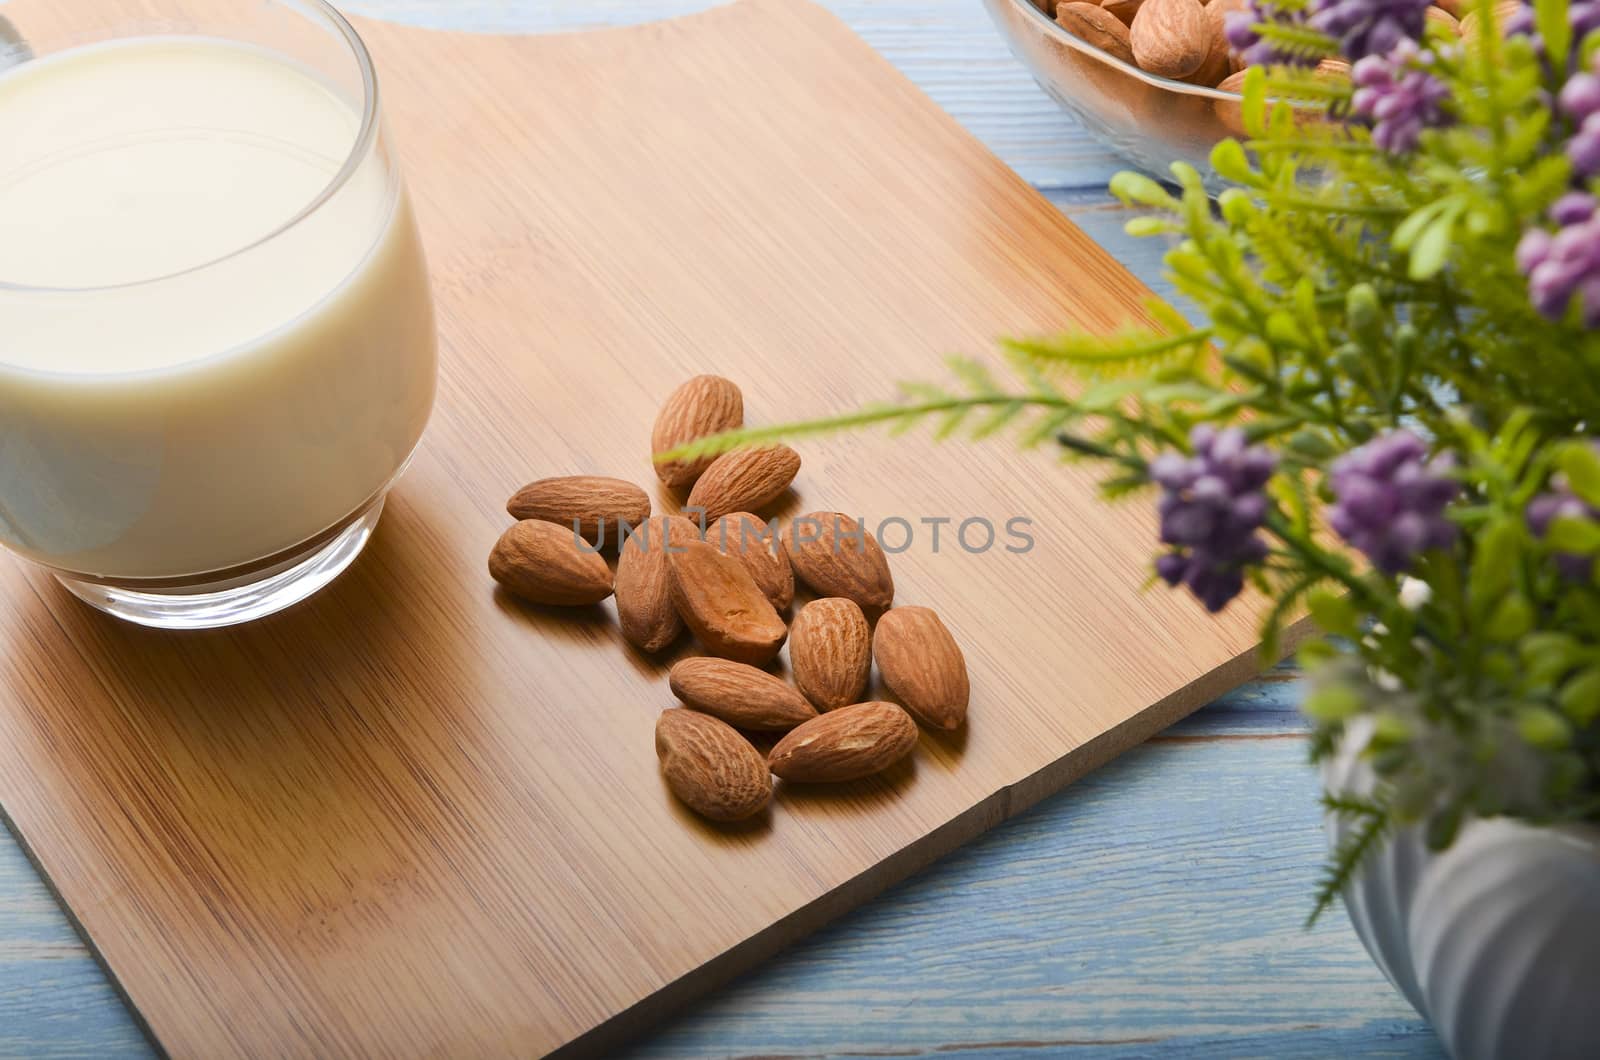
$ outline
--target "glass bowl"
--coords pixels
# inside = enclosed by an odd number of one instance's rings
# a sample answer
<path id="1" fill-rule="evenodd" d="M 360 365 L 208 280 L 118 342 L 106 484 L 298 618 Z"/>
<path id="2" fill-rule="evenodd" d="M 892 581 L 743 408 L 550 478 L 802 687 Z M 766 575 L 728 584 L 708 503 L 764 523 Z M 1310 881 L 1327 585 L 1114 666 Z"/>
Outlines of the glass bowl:
<path id="1" fill-rule="evenodd" d="M 1154 76 L 1119 60 L 1066 31 L 1029 0 L 984 0 L 985 6 L 1010 47 L 1047 94 L 1116 152 L 1140 169 L 1159 178 L 1170 179 L 1170 164 L 1180 160 L 1195 166 L 1213 194 L 1226 185 L 1209 165 L 1209 153 L 1219 140 L 1244 135 L 1239 94 Z"/>

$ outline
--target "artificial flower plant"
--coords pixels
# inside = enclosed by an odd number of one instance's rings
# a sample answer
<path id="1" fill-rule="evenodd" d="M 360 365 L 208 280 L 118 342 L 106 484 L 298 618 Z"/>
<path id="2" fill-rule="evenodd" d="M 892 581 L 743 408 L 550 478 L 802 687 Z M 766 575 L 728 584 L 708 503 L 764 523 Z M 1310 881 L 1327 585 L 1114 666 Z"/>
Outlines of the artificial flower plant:
<path id="1" fill-rule="evenodd" d="M 1319 912 L 1393 829 L 1417 824 L 1435 848 L 1448 846 L 1466 817 L 1506 815 L 1537 823 L 1600 819 L 1600 446 L 1600 166 L 1600 0 L 1544 0 L 1512 9 L 1470 0 L 1482 29 L 1464 42 L 1425 15 L 1428 0 L 1258 0 L 1229 27 L 1232 42 L 1256 63 L 1243 88 L 1247 141 L 1223 141 L 1211 165 L 1230 185 L 1213 203 L 1192 167 L 1174 165 L 1172 187 L 1130 172 L 1115 177 L 1112 192 L 1146 211 L 1128 224 L 1130 234 L 1171 239 L 1164 266 L 1198 324 L 1159 304 L 1150 308 L 1157 327 L 1131 326 L 1110 338 L 1078 332 L 1005 344 L 1006 372 L 961 359 L 951 386 L 909 385 L 900 401 L 824 420 L 730 433 L 692 445 L 672 457 L 879 422 L 903 427 L 937 417 L 941 432 L 1017 430 L 1026 445 L 1050 444 L 1104 466 L 1107 497 L 1152 496 L 1160 517 L 1153 576 L 1216 612 L 1250 586 L 1272 601 L 1262 632 L 1271 657 L 1290 618 L 1308 609 L 1321 633 L 1301 646 L 1314 758 L 1327 757 L 1358 718 L 1379 784 L 1370 796 L 1328 792 L 1328 810 L 1358 819 L 1320 888 Z M 1313 68 L 1328 58 L 1352 63 L 1349 79 L 1321 77 Z"/>

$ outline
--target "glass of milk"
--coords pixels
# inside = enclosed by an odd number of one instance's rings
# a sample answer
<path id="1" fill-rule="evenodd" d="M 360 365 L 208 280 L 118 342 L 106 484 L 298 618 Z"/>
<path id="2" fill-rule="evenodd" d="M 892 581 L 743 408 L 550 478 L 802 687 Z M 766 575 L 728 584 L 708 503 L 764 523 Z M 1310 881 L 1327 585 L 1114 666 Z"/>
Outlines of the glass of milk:
<path id="1" fill-rule="evenodd" d="M 218 627 L 261 617 L 308 597 L 351 563 L 372 533 L 388 492 L 419 444 L 436 392 L 436 334 L 428 278 L 414 219 L 380 121 L 378 87 L 370 57 L 353 28 L 323 0 L 14 0 L 0 5 L 0 57 L 0 542 L 97 608 L 137 623 L 174 628 Z"/>

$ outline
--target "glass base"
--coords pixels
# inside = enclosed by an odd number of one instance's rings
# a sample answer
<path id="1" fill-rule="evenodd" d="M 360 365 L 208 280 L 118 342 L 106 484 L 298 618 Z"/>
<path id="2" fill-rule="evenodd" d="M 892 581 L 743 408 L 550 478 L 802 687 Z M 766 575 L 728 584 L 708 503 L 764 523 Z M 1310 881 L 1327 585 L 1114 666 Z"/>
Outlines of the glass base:
<path id="1" fill-rule="evenodd" d="M 296 604 L 328 585 L 356 559 L 369 539 L 381 516 L 384 501 L 381 497 L 333 538 L 326 540 L 265 570 L 216 582 L 155 591 L 132 589 L 56 575 L 63 586 L 86 603 L 115 617 L 141 625 L 167 629 L 203 629 L 223 627 L 259 619 Z"/>

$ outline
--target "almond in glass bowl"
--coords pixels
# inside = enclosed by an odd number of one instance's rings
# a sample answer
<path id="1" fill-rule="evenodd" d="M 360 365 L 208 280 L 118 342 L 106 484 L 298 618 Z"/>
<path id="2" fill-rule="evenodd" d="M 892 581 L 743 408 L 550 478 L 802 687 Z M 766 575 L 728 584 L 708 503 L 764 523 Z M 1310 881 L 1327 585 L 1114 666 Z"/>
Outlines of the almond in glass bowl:
<path id="1" fill-rule="evenodd" d="M 1045 92 L 1120 155 L 1144 171 L 1165 179 L 1173 162 L 1182 160 L 1196 167 L 1213 193 L 1224 185 L 1208 164 L 1210 152 L 1219 140 L 1242 134 L 1239 116 L 1241 63 L 1227 47 L 1223 22 L 1228 11 L 1244 10 L 1248 0 L 1109 0 L 1096 4 L 1064 0 L 983 0 L 1002 35 Z"/>

